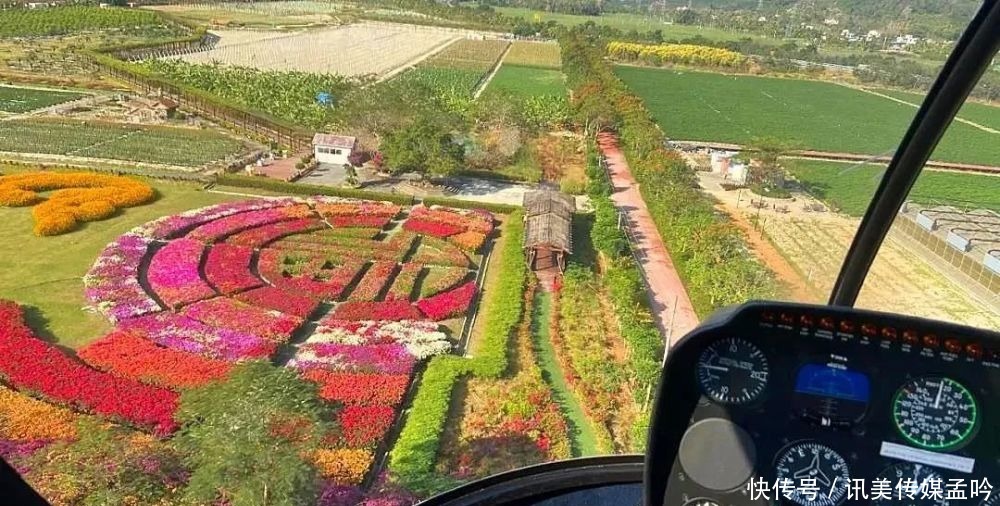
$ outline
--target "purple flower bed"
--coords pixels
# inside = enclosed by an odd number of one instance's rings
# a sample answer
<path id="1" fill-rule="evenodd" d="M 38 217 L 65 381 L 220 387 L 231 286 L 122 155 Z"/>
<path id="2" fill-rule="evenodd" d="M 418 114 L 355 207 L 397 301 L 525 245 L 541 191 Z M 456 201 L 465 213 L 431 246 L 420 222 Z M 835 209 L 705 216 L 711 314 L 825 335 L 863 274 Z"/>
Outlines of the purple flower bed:
<path id="1" fill-rule="evenodd" d="M 249 358 L 262 358 L 271 355 L 277 346 L 257 336 L 228 329 L 213 327 L 184 316 L 168 312 L 161 312 L 129 320 L 119 325 L 119 329 L 139 331 L 149 339 L 168 348 L 200 354 L 215 358 L 232 361 Z"/>
<path id="2" fill-rule="evenodd" d="M 300 218 L 308 216 L 312 213 L 307 206 L 305 204 L 271 208 L 234 214 L 200 225 L 185 236 L 188 238 L 210 243 L 218 241 L 225 237 L 246 229 L 269 224 L 292 218 Z"/>
<path id="3" fill-rule="evenodd" d="M 23 474 L 30 471 L 21 461 L 33 455 L 38 451 L 51 443 L 53 441 L 46 440 L 16 441 L 4 439 L 0 439 L 0 458 L 11 464 L 18 473 Z M 334 505 L 340 503 L 330 503 Z"/>
<path id="4" fill-rule="evenodd" d="M 205 245 L 197 241 L 189 239 L 178 239 L 168 243 L 154 254 L 147 273 L 147 278 L 152 289 L 165 304 L 175 309 L 183 305 L 214 296 L 215 292 L 202 278 L 199 272 L 200 261 L 205 249 Z"/>
<path id="5" fill-rule="evenodd" d="M 114 322 L 161 310 L 160 306 L 148 295 L 138 280 L 138 269 L 151 244 L 150 240 L 134 233 L 125 233 L 105 247 L 87 274 L 83 279 L 86 297 L 92 302 L 97 310 Z"/>

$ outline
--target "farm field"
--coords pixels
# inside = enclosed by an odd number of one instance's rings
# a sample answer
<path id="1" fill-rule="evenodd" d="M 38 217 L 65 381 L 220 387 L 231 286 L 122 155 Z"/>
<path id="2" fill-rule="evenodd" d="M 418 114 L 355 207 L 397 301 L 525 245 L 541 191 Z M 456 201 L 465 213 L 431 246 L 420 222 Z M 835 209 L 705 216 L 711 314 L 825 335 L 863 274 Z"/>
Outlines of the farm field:
<path id="1" fill-rule="evenodd" d="M 790 142 L 803 149 L 878 155 L 888 155 L 893 152 L 916 111 L 913 107 L 857 90 L 824 82 L 618 66 L 614 70 L 636 94 L 640 96 L 668 137 L 677 139 L 745 143 L 756 137 L 773 137 Z M 950 127 L 934 155 L 935 160 L 1000 166 L 1000 135 L 956 123 Z"/>
<path id="2" fill-rule="evenodd" d="M 16 87 L 0 86 L 0 112 L 21 113 L 62 103 L 84 97 L 82 93 Z"/>
<path id="3" fill-rule="evenodd" d="M 845 163 L 799 160 L 790 160 L 787 164 L 788 170 L 816 196 L 841 212 L 853 216 L 862 216 L 876 189 L 885 167 L 881 165 L 858 165 Z M 918 179 L 908 198 L 918 203 L 933 205 L 948 204 L 963 208 L 982 208 L 1000 210 L 1000 177 L 987 175 L 957 173 L 925 170 Z"/>
<path id="4" fill-rule="evenodd" d="M 233 44 L 226 42 L 227 37 L 242 37 L 241 32 L 226 30 L 215 31 L 221 38 L 223 44 L 211 50 L 173 57 L 191 63 L 210 63 L 218 61 L 225 65 L 249 67 L 264 70 L 293 71 L 334 74 L 351 77 L 383 74 L 405 64 L 454 38 L 454 34 L 435 29 L 409 25 L 359 23 L 348 25 L 280 34 L 263 34 L 263 39 Z M 335 52 L 316 48 L 336 48 Z"/>
<path id="5" fill-rule="evenodd" d="M 110 29 L 135 30 L 150 26 L 165 25 L 165 21 L 152 12 L 122 8 L 102 8 L 81 5 L 59 7 L 55 9 L 15 9 L 4 12 L 4 23 L 0 24 L 0 37 L 52 36 L 73 32 Z"/>
<path id="6" fill-rule="evenodd" d="M 561 51 L 558 43 L 525 41 L 514 41 L 503 63 L 517 66 L 551 68 L 557 69 L 561 68 Z"/>
<path id="7" fill-rule="evenodd" d="M 343 6 L 335 3 L 308 1 L 276 1 L 263 4 L 236 2 L 225 2 L 212 4 L 204 3 L 181 5 L 164 5 L 143 7 L 152 10 L 167 12 L 182 19 L 199 23 L 210 23 L 218 25 L 237 24 L 274 27 L 334 22 L 338 21 L 337 15 L 342 13 Z"/>
<path id="8" fill-rule="evenodd" d="M 511 7 L 494 7 L 497 11 L 510 16 L 519 16 L 531 21 L 547 22 L 554 21 L 562 25 L 573 26 L 589 22 L 602 26 L 608 26 L 624 31 L 636 30 L 640 32 L 655 30 L 662 30 L 664 40 L 680 40 L 699 36 L 718 41 L 736 40 L 746 37 L 751 37 L 764 41 L 773 40 L 776 45 L 780 41 L 773 39 L 767 39 L 755 34 L 728 31 L 715 28 L 670 24 L 652 17 L 625 13 L 615 13 L 598 16 L 591 16 L 545 12 L 525 8 Z"/>
<path id="9" fill-rule="evenodd" d="M 241 152 L 244 146 L 238 141 L 214 131 L 164 127 L 143 127 L 118 123 L 84 122 L 42 119 L 0 121 L 0 151 L 47 154 L 133 161 L 195 167 Z"/>
<path id="10" fill-rule="evenodd" d="M 967 101 L 960 110 L 957 116 L 964 119 L 971 121 L 996 130 L 1000 130 L 1000 104 L 994 105 Z M 919 105 L 923 100 L 926 95 L 898 90 L 877 89 L 873 89 L 873 91 L 915 104 Z"/>
<path id="11" fill-rule="evenodd" d="M 906 239 L 890 235 L 889 239 L 882 247 L 858 299 L 857 306 L 957 322 L 989 329 L 1000 329 L 1000 313 L 971 297 L 964 289 L 945 277 L 932 266 L 911 251 Z M 856 220 L 834 216 L 812 217 L 797 217 L 768 213 L 764 228 L 771 240 L 782 253 L 819 293 L 829 294 L 858 224 Z M 932 294 L 935 300 L 930 304 L 925 298 Z"/>
<path id="12" fill-rule="evenodd" d="M 504 92 L 521 97 L 554 96 L 563 97 L 567 94 L 562 72 L 558 70 L 512 65 L 505 62 L 500 68 L 487 87 L 487 92 Z"/>
<path id="13" fill-rule="evenodd" d="M 510 43 L 506 41 L 492 40 L 475 40 L 461 39 L 452 43 L 440 52 L 425 60 L 415 67 L 401 74 L 397 79 L 415 81 L 435 91 L 440 95 L 460 99 L 470 98 L 479 84 L 500 58 Z"/>

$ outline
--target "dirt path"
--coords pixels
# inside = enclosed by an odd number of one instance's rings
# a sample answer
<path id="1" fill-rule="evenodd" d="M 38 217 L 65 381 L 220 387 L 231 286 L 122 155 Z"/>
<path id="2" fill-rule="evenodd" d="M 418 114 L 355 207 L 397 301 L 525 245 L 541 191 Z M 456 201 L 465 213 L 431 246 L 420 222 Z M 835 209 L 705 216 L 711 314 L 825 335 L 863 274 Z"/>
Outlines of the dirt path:
<path id="1" fill-rule="evenodd" d="M 632 233 L 634 249 L 649 292 L 651 307 L 658 327 L 671 346 L 698 324 L 698 318 L 684 286 L 639 191 L 638 185 L 632 176 L 626 160 L 619 147 L 617 137 L 606 132 L 598 135 L 598 144 L 607 161 L 613 188 L 612 199 L 619 210 L 624 216 Z"/>

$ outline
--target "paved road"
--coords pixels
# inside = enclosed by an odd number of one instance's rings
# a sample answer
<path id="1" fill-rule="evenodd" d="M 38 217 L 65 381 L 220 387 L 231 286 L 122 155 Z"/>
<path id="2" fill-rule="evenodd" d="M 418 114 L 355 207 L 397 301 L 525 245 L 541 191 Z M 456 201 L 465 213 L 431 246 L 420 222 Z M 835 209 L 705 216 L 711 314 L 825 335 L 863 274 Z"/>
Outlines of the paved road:
<path id="1" fill-rule="evenodd" d="M 664 336 L 669 338 L 671 346 L 698 324 L 698 318 L 683 284 L 639 191 L 638 185 L 632 176 L 626 160 L 619 148 L 617 139 L 613 134 L 603 133 L 598 135 L 598 144 L 607 160 L 613 188 L 612 199 L 619 210 L 624 214 L 632 233 L 639 264 L 643 272 L 657 325 Z"/>

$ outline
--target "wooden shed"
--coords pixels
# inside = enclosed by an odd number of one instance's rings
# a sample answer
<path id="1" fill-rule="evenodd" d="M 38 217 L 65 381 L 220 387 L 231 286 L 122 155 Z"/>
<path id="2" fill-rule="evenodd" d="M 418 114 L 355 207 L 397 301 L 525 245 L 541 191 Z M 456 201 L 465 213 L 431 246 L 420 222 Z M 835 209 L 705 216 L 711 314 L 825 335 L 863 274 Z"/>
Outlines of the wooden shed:
<path id="1" fill-rule="evenodd" d="M 566 254 L 572 254 L 572 215 L 575 210 L 575 200 L 572 196 L 551 190 L 538 190 L 525 193 L 523 200 L 525 215 L 525 230 L 524 247 L 527 252 L 530 267 L 535 270 L 543 270 L 552 268 L 565 269 Z"/>

